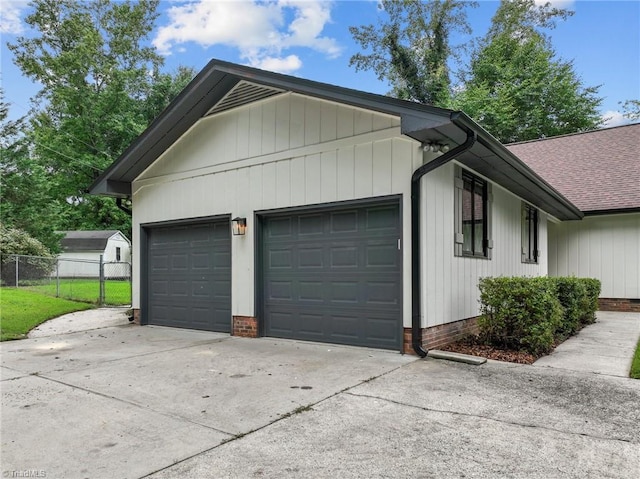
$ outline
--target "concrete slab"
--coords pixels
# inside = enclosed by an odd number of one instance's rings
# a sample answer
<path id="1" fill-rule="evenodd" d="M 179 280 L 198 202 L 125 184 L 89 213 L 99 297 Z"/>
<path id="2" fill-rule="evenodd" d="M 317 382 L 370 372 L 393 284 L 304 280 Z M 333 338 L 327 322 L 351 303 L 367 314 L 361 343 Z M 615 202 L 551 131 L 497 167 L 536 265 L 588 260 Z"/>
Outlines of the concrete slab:
<path id="1" fill-rule="evenodd" d="M 14 379 L 20 377 L 26 376 L 27 374 L 4 367 L 0 367 L 0 381 L 2 381 Z"/>
<path id="2" fill-rule="evenodd" d="M 111 361 L 116 361 L 162 351 L 167 351 L 229 339 L 227 334 L 147 326 L 142 328 L 135 325 L 126 326 L 98 329 L 68 334 L 6 342 L 1 343 L 1 365 L 28 374 L 38 373 L 42 374 L 53 371 L 66 371 L 72 369 L 81 369 Z"/>
<path id="3" fill-rule="evenodd" d="M 564 371 L 560 369 L 542 368 L 493 361 L 481 366 L 474 366 L 458 363 L 427 360 L 408 365 L 400 371 L 393 372 L 376 380 L 351 389 L 349 393 L 380 398 L 431 410 L 480 417 L 533 428 L 543 428 L 575 434 L 640 443 L 640 381 L 615 377 Z"/>
<path id="4" fill-rule="evenodd" d="M 464 354 L 447 351 L 435 350 L 429 350 L 428 354 L 429 358 L 447 360 L 452 361 L 475 365 L 479 365 L 483 364 L 487 361 L 486 358 Z"/>
<path id="5" fill-rule="evenodd" d="M 331 398 L 308 410 L 152 475 L 153 479 L 196 478 L 276 477 L 281 478 L 317 477 L 357 478 L 370 477 L 400 478 L 415 477 L 522 477 L 531 478 L 636 477 L 640 469 L 640 458 L 637 444 L 569 433 L 557 429 L 524 427 L 520 425 L 486 418 L 432 410 L 375 397 L 357 396 L 346 393 Z M 404 390 L 406 397 L 420 392 Z"/>
<path id="6" fill-rule="evenodd" d="M 2 406 L 0 417 L 2 474 L 13 478 L 22 471 L 44 471 L 48 477 L 145 477 L 160 470 L 155 477 L 436 477 L 639 477 L 640 469 L 640 381 L 559 368 L 526 366 L 490 361 L 480 366 L 404 356 L 392 352 L 272 339 L 241 339 L 219 334 L 175 329 L 124 325 L 88 331 L 0 343 Z M 595 336 L 593 349 L 600 348 L 603 336 L 619 337 L 615 322 L 607 322 L 611 330 Z M 584 347 L 573 347 L 572 354 L 587 351 Z"/>
<path id="7" fill-rule="evenodd" d="M 557 347 L 550 355 L 542 357 L 535 362 L 533 366 L 540 367 L 559 368 L 573 371 L 590 372 L 598 374 L 624 377 L 628 377 L 632 359 L 640 336 L 640 313 L 599 312 L 597 314 L 597 322 L 581 330 L 577 335 L 568 339 Z"/>
<path id="8" fill-rule="evenodd" d="M 118 400 L 34 376 L 2 382 L 2 445 L 0 455 L 4 477 L 28 477 L 11 474 L 22 471 L 40 471 L 45 474 L 37 477 L 64 478 L 139 478 L 157 469 L 159 464 L 167 466 L 210 448 L 230 437 L 218 431 L 174 418 Z"/>
<path id="9" fill-rule="evenodd" d="M 233 338 L 227 337 L 226 341 L 185 347 L 178 350 L 160 351 L 151 355 L 137 356 L 110 362 L 87 369 L 67 371 L 50 371 L 48 375 L 66 383 L 125 400 L 129 402 L 232 434 L 243 434 L 266 425 L 298 408 L 312 404 L 331 396 L 344 389 L 391 371 L 417 359 L 412 356 L 403 356 L 394 352 L 282 340 Z"/>
<path id="10" fill-rule="evenodd" d="M 105 328 L 105 327 L 122 326 L 129 324 L 127 313 L 130 307 L 118 307 L 116 308 L 100 308 L 67 314 L 47 321 L 38 326 L 29 332 L 28 338 L 36 338 L 89 330 Z"/>

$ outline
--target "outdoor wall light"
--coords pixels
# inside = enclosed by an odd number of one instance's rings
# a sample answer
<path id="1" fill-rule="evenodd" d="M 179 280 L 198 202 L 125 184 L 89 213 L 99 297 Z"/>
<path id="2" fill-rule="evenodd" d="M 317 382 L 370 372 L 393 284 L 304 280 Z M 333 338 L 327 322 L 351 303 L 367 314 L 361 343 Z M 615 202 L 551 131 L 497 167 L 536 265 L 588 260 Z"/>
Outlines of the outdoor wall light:
<path id="1" fill-rule="evenodd" d="M 246 218 L 237 217 L 232 219 L 232 231 L 233 235 L 245 235 L 247 226 L 247 223 Z"/>
<path id="2" fill-rule="evenodd" d="M 435 143 L 427 142 L 428 143 L 424 143 L 422 147 L 424 152 L 439 152 L 446 153 L 450 148 L 448 144 Z"/>

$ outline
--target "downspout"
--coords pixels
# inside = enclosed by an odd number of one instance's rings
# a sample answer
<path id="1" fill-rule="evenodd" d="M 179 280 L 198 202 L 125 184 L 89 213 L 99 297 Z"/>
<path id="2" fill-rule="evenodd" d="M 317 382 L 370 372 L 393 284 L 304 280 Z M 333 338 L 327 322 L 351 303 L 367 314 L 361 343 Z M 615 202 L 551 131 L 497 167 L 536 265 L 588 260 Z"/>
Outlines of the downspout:
<path id="1" fill-rule="evenodd" d="M 420 206 L 421 194 L 420 181 L 423 176 L 443 165 L 470 149 L 476 141 L 476 132 L 457 120 L 459 112 L 452 112 L 450 121 L 468 134 L 465 142 L 431 161 L 421 166 L 414 171 L 411 181 L 411 229 L 412 275 L 412 346 L 417 355 L 423 358 L 427 356 L 428 350 L 424 349 L 422 344 L 421 315 L 420 248 Z"/>

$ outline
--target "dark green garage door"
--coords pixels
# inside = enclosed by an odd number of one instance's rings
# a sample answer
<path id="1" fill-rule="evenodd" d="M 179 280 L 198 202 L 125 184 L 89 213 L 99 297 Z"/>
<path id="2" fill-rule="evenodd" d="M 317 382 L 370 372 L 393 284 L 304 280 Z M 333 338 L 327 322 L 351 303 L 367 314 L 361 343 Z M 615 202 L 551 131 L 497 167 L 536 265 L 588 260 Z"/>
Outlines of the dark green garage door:
<path id="1" fill-rule="evenodd" d="M 263 311 L 267 336 L 391 349 L 401 348 L 402 315 L 401 302 L 401 253 L 398 247 L 401 229 L 398 203 L 382 205 L 336 209 L 264 217 L 263 222 L 263 276 L 264 294 Z"/>
<path id="2" fill-rule="evenodd" d="M 147 271 L 147 300 L 148 308 L 147 317 L 148 324 L 223 332 L 229 332 L 231 325 L 231 247 L 229 221 L 202 224 L 160 227 L 147 229 L 148 260 Z"/>

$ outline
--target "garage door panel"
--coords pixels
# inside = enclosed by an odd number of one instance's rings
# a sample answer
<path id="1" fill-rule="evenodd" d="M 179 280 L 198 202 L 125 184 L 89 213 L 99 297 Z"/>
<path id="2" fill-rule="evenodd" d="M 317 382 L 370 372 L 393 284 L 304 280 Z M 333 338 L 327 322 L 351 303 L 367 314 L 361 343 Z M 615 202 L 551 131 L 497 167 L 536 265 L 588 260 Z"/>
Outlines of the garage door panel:
<path id="1" fill-rule="evenodd" d="M 345 212 L 340 212 L 330 213 L 330 233 L 353 233 L 358 231 L 358 211 L 347 211 Z"/>
<path id="2" fill-rule="evenodd" d="M 401 233 L 399 208 L 397 204 L 288 215 L 286 218 L 268 217 L 263 220 L 263 283 L 264 287 L 263 310 L 267 335 L 289 338 L 396 349 L 401 345 L 401 255 L 398 249 L 398 239 Z M 275 225 L 275 234 L 270 230 Z"/>
<path id="3" fill-rule="evenodd" d="M 298 218 L 298 235 L 300 239 L 311 236 L 316 236 L 324 234 L 324 219 L 322 214 L 311 214 L 309 215 L 303 215 Z"/>
<path id="4" fill-rule="evenodd" d="M 151 228 L 147 230 L 148 246 L 147 266 L 148 282 L 148 320 L 150 324 L 225 332 L 230 331 L 231 321 L 231 302 L 230 233 L 228 221 L 200 224 Z"/>

